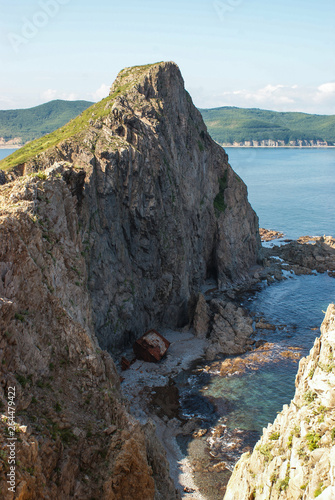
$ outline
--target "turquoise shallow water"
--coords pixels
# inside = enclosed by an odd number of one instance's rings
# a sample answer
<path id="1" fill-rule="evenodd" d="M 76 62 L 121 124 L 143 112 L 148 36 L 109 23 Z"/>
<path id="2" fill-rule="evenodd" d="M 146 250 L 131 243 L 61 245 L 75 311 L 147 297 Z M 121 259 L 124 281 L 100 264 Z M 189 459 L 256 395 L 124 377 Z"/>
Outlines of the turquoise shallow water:
<path id="1" fill-rule="evenodd" d="M 267 149 L 255 148 L 226 148 L 231 166 L 241 177 L 248 186 L 249 200 L 260 219 L 260 227 L 282 231 L 290 238 L 294 239 L 303 235 L 328 235 L 335 236 L 335 149 L 299 149 L 271 148 Z"/>
<path id="2" fill-rule="evenodd" d="M 245 299 L 244 304 L 249 310 L 265 318 L 267 322 L 279 327 L 274 331 L 264 331 L 255 337 L 277 345 L 279 349 L 285 349 L 289 347 L 298 347 L 302 357 L 307 355 L 313 344 L 316 336 L 320 334 L 318 329 L 323 319 L 325 310 L 330 302 L 335 301 L 335 280 L 326 274 L 316 276 L 310 275 L 291 278 L 286 281 L 267 286 L 256 292 L 252 300 Z M 229 427 L 238 427 L 245 430 L 253 430 L 261 433 L 263 427 L 274 420 L 278 411 L 282 409 L 283 404 L 289 403 L 294 394 L 294 383 L 298 365 L 293 361 L 283 359 L 279 362 L 266 364 L 255 371 L 247 372 L 244 376 L 229 377 L 213 376 L 209 386 L 208 394 L 217 398 L 223 397 L 236 403 L 234 408 L 229 414 Z"/>
<path id="3" fill-rule="evenodd" d="M 262 317 L 277 328 L 273 330 L 260 330 L 254 336 L 255 340 L 262 340 L 272 345 L 269 362 L 255 362 L 252 367 L 239 374 L 220 376 L 219 369 L 224 357 L 213 363 L 201 362 L 187 372 L 182 372 L 175 380 L 180 392 L 181 414 L 186 419 L 195 418 L 200 428 L 209 429 L 203 439 L 208 445 L 204 457 L 210 457 L 209 463 L 226 463 L 227 469 L 220 475 L 207 474 L 207 465 L 195 472 L 195 481 L 206 499 L 217 500 L 222 498 L 221 492 L 217 490 L 217 484 L 226 484 L 235 464 L 242 454 L 253 447 L 262 433 L 263 428 L 272 423 L 285 404 L 289 404 L 294 395 L 295 387 L 295 379 L 298 367 L 298 359 L 308 354 L 320 332 L 319 328 L 323 319 L 325 310 L 330 302 L 335 301 L 335 280 L 326 274 L 295 276 L 282 282 L 262 286 L 240 297 L 240 303 L 258 318 Z M 192 463 L 195 459 L 193 447 L 198 438 L 189 437 L 182 450 Z M 280 352 L 289 352 L 299 355 L 296 361 L 280 356 Z M 211 366 L 211 372 L 207 372 L 207 366 Z"/>
<path id="4" fill-rule="evenodd" d="M 179 377 L 178 382 L 182 396 L 184 415 L 197 417 L 208 423 L 216 422 L 222 416 L 227 417 L 227 426 L 231 429 L 238 428 L 248 431 L 254 431 L 259 435 L 268 423 L 272 422 L 284 404 L 289 403 L 294 394 L 294 383 L 298 364 L 290 359 L 281 358 L 278 362 L 264 364 L 254 371 L 249 369 L 242 375 L 223 377 L 217 374 L 199 374 L 193 371 Z M 320 334 L 319 328 L 329 303 L 335 301 L 335 280 L 326 274 L 296 276 L 275 284 L 261 286 L 253 292 L 241 297 L 239 302 L 253 314 L 276 326 L 275 331 L 261 330 L 253 338 L 275 344 L 275 351 L 282 351 L 291 347 L 299 349 L 300 357 L 307 355 L 315 340 Z"/>

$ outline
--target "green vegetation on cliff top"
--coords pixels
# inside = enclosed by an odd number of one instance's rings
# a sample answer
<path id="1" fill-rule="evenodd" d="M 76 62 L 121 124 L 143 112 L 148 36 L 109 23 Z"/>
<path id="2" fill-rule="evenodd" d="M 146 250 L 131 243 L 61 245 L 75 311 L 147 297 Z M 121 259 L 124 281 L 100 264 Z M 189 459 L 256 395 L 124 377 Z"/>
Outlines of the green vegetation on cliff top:
<path id="1" fill-rule="evenodd" d="M 245 109 L 234 107 L 221 107 L 212 109 L 200 109 L 201 113 L 209 131 L 214 140 L 221 144 L 249 141 L 253 140 L 258 141 L 266 140 L 283 141 L 288 145 L 290 141 L 303 140 L 317 140 L 335 143 L 335 115 L 315 115 L 297 112 L 279 112 L 257 109 Z"/>
<path id="2" fill-rule="evenodd" d="M 26 144 L 11 155 L 0 161 L 0 169 L 4 170 L 8 170 L 26 162 L 36 156 L 57 145 L 63 141 L 75 136 L 90 126 L 90 120 L 96 121 L 103 118 L 109 114 L 111 105 L 119 95 L 124 93 L 136 84 L 143 74 L 150 68 L 160 63 L 146 65 L 127 68 L 123 69 L 119 74 L 112 88 L 112 93 L 107 97 L 89 107 L 78 116 L 62 127 L 46 135 Z"/>

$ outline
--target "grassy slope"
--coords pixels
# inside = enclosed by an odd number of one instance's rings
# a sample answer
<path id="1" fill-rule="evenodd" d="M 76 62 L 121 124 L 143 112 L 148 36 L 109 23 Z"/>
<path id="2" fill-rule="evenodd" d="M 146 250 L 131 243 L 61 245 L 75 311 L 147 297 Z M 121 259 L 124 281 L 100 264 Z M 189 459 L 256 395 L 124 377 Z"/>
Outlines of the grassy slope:
<path id="1" fill-rule="evenodd" d="M 148 65 L 126 68 L 120 72 L 117 81 L 117 87 L 114 86 L 113 93 L 99 102 L 93 105 L 84 111 L 78 116 L 62 127 L 47 135 L 28 143 L 23 147 L 19 149 L 11 155 L 0 161 L 0 169 L 4 170 L 8 170 L 16 166 L 24 163 L 35 156 L 57 145 L 63 141 L 77 135 L 85 129 L 89 127 L 89 122 L 92 118 L 95 121 L 108 115 L 111 111 L 110 107 L 115 98 L 124 93 L 130 88 L 134 86 L 143 73 L 147 72 L 149 68 L 157 63 Z"/>
<path id="2" fill-rule="evenodd" d="M 62 126 L 77 116 L 86 109 L 93 104 L 93 102 L 83 101 L 71 101 L 56 100 L 28 109 L 10 110 L 0 111 L 0 136 L 8 140 L 18 137 L 20 137 L 23 143 L 33 140 L 53 131 Z"/>
<path id="3" fill-rule="evenodd" d="M 220 143 L 229 143 L 256 140 L 283 140 L 287 143 L 292 140 L 297 140 L 301 139 L 310 140 L 319 140 L 331 142 L 335 142 L 335 115 L 313 115 L 304 113 L 292 112 L 278 112 L 256 109 L 246 109 L 231 107 L 221 107 L 223 108 L 205 109 L 200 110 L 210 133 L 215 140 Z"/>

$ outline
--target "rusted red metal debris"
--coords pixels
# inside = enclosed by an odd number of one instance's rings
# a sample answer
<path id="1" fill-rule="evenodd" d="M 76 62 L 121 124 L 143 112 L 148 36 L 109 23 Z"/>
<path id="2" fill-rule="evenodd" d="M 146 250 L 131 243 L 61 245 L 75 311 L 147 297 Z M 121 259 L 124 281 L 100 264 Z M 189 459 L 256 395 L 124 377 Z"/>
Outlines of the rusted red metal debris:
<path id="1" fill-rule="evenodd" d="M 130 362 L 124 357 L 122 357 L 121 362 L 121 367 L 122 371 L 124 371 L 130 368 L 131 362 Z"/>
<path id="2" fill-rule="evenodd" d="M 144 334 L 140 339 L 136 340 L 133 346 L 134 353 L 137 358 L 149 362 L 156 362 L 161 360 L 166 353 L 171 343 L 155 330 L 151 329 Z"/>

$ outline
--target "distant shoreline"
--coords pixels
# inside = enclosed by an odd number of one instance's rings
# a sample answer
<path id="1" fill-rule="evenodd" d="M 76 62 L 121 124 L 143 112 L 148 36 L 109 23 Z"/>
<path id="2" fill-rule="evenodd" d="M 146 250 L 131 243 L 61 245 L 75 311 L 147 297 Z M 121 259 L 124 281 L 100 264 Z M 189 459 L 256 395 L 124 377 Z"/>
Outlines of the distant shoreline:
<path id="1" fill-rule="evenodd" d="M 285 146 L 264 146 L 266 145 L 260 146 L 250 146 L 252 145 L 244 146 L 239 146 L 228 144 L 221 144 L 217 142 L 221 147 L 225 148 L 248 149 L 334 149 L 335 147 L 335 146 Z M 26 145 L 24 144 L 20 145 L 0 145 L 0 150 L 9 149 L 19 149 Z"/>
<path id="2" fill-rule="evenodd" d="M 335 147 L 335 146 L 250 146 L 239 146 L 227 144 L 221 144 L 217 143 L 222 147 L 225 148 L 256 149 L 334 149 Z"/>

